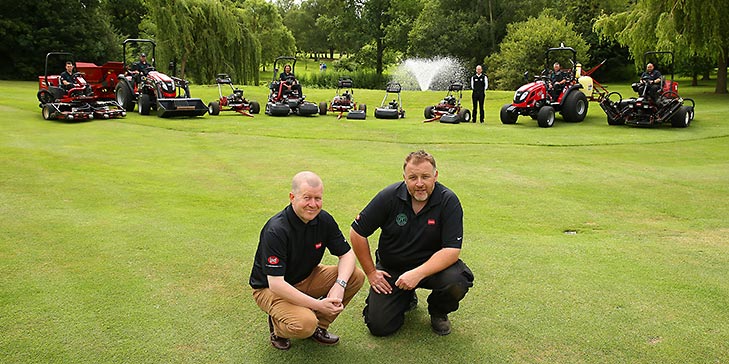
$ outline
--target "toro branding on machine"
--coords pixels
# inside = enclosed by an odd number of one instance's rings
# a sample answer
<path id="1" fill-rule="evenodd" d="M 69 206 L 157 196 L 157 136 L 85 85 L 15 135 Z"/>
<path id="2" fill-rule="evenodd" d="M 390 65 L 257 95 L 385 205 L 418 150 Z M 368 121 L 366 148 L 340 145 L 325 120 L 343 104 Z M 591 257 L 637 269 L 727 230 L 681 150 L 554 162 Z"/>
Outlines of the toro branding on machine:
<path id="1" fill-rule="evenodd" d="M 243 90 L 234 87 L 230 76 L 226 74 L 218 74 L 216 78 L 216 83 L 218 87 L 219 95 L 219 100 L 208 103 L 208 113 L 211 115 L 218 115 L 222 111 L 234 111 L 246 116 L 253 117 L 253 114 L 258 114 L 260 110 L 260 104 L 256 101 L 248 101 L 243 95 Z M 232 94 L 225 96 L 223 94 L 222 85 L 227 85 L 230 87 Z"/>
<path id="2" fill-rule="evenodd" d="M 641 81 L 631 84 L 632 88 L 639 96 L 625 99 L 617 92 L 610 92 L 600 101 L 600 105 L 607 115 L 607 121 L 609 125 L 627 125 L 643 127 L 658 126 L 669 121 L 673 127 L 684 128 L 689 126 L 694 117 L 695 103 L 693 99 L 679 97 L 678 91 L 678 83 L 673 80 L 674 76 L 673 69 L 674 57 L 672 52 L 664 51 L 645 52 L 643 65 L 647 65 L 649 57 L 655 56 L 660 57 L 664 55 L 669 56 L 669 60 L 663 63 L 670 71 L 671 76 L 670 81 L 661 76 L 661 81 L 652 90 L 653 84 L 649 77 L 641 77 Z M 691 105 L 684 105 L 684 102 L 690 102 Z"/>
<path id="3" fill-rule="evenodd" d="M 386 92 L 380 106 L 375 109 L 375 117 L 379 119 L 396 119 L 405 117 L 405 111 L 402 107 L 402 103 L 400 95 L 402 88 L 400 84 L 396 82 L 389 82 L 386 86 L 385 90 Z M 397 99 L 394 99 L 388 103 L 387 102 L 390 93 L 393 93 L 397 95 Z"/>
<path id="4" fill-rule="evenodd" d="M 448 88 L 448 93 L 437 105 L 431 106 L 427 106 L 424 110 L 424 115 L 426 119 L 422 122 L 430 122 L 438 120 L 443 123 L 457 124 L 461 122 L 469 122 L 471 118 L 471 114 L 470 110 L 463 108 L 461 104 L 463 84 L 459 82 L 451 82 Z M 457 97 L 453 94 L 457 92 Z"/>
<path id="5" fill-rule="evenodd" d="M 296 58 L 289 56 L 281 56 L 274 59 L 273 72 L 273 78 L 270 87 L 270 92 L 265 111 L 266 115 L 277 116 L 287 116 L 292 113 L 303 116 L 318 114 L 319 110 L 316 104 L 305 101 L 305 97 L 297 86 L 298 82 L 295 78 L 291 76 L 281 79 L 278 74 L 278 65 L 283 62 L 290 61 L 291 75 L 295 75 Z"/>
<path id="6" fill-rule="evenodd" d="M 84 68 L 79 67 L 81 63 L 76 63 L 73 54 L 64 52 L 51 52 L 46 55 L 44 76 L 39 76 L 39 90 L 37 94 L 43 118 L 47 120 L 53 119 L 57 120 L 78 121 L 96 119 L 106 119 L 124 117 L 127 113 L 105 91 L 109 81 L 105 79 L 99 79 L 97 74 L 103 74 L 100 67 L 90 63 L 84 63 Z M 73 83 L 65 86 L 59 74 L 49 74 L 49 59 L 62 60 L 62 65 L 66 62 L 71 62 L 76 70 L 72 75 Z M 90 82 L 85 79 L 86 69 L 94 79 Z"/>
<path id="7" fill-rule="evenodd" d="M 138 110 L 141 115 L 149 115 L 152 110 L 156 110 L 158 117 L 199 116 L 203 115 L 209 110 L 200 98 L 191 98 L 188 81 L 176 77 L 172 77 L 157 71 L 155 67 L 155 55 L 156 43 L 148 39 L 128 39 L 123 42 L 123 59 L 125 73 L 118 74 L 118 83 L 115 90 L 117 102 L 128 111 L 133 111 L 136 102 L 138 106 Z M 147 44 L 151 47 L 152 61 L 150 66 L 146 67 L 143 72 L 133 73 L 127 66 L 127 45 L 136 45 L 140 43 Z"/>
<path id="8" fill-rule="evenodd" d="M 582 122 L 586 116 L 588 109 L 588 101 L 584 93 L 580 89 L 584 87 L 575 77 L 575 69 L 562 70 L 566 82 L 558 87 L 551 81 L 549 68 L 554 55 L 560 55 L 567 54 L 573 67 L 577 66 L 576 52 L 573 48 L 561 46 L 556 48 L 549 48 L 545 53 L 545 68 L 541 75 L 536 75 L 534 81 L 521 86 L 515 93 L 513 102 L 502 107 L 500 113 L 500 118 L 503 124 L 516 124 L 519 115 L 529 116 L 537 121 L 540 127 L 552 127 L 555 120 L 555 112 L 560 112 L 566 122 Z M 528 73 L 524 73 L 527 79 Z"/>
<path id="9" fill-rule="evenodd" d="M 349 78 L 340 78 L 337 83 L 336 95 L 328 106 L 326 101 L 320 103 L 319 110 L 320 115 L 326 115 L 327 111 L 339 113 L 336 119 L 341 119 L 344 113 L 347 113 L 347 119 L 357 119 L 362 120 L 366 118 L 366 104 L 357 104 L 354 99 L 353 81 Z M 341 90 L 345 90 L 342 94 Z"/>

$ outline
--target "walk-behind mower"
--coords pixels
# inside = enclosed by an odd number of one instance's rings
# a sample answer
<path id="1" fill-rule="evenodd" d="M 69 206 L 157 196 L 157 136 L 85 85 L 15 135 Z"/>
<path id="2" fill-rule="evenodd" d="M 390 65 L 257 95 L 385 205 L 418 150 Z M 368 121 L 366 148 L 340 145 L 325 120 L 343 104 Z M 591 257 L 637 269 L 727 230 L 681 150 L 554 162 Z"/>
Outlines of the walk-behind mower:
<path id="1" fill-rule="evenodd" d="M 434 106 L 427 106 L 424 111 L 425 120 L 422 122 L 430 122 L 438 120 L 442 123 L 457 124 L 461 122 L 469 122 L 471 118 L 471 114 L 470 110 L 463 108 L 461 104 L 463 84 L 459 82 L 451 82 L 448 88 L 448 92 L 444 99 Z"/>
<path id="2" fill-rule="evenodd" d="M 659 58 L 669 58 L 663 63 L 671 74 L 671 79 L 666 81 L 663 76 L 659 89 L 652 91 L 649 79 L 643 78 L 638 82 L 632 84 L 632 88 L 639 96 L 625 99 L 617 92 L 610 92 L 600 101 L 600 105 L 607 115 L 607 121 L 609 125 L 626 125 L 646 127 L 658 126 L 669 121 L 673 127 L 684 128 L 689 126 L 694 117 L 695 103 L 693 99 L 679 97 L 678 91 L 678 83 L 673 80 L 674 76 L 673 68 L 674 56 L 672 52 L 666 51 L 654 51 L 644 53 L 644 66 L 652 57 Z M 685 100 L 692 105 L 684 105 Z M 614 102 L 612 98 L 618 98 Z"/>
<path id="3" fill-rule="evenodd" d="M 200 98 L 190 98 L 189 82 L 183 79 L 166 75 L 155 70 L 155 53 L 156 43 L 148 39 L 128 39 L 123 42 L 123 60 L 125 73 L 118 75 L 118 83 L 115 90 L 117 102 L 128 111 L 133 111 L 136 102 L 138 106 L 138 110 L 141 115 L 149 115 L 151 110 L 156 110 L 158 117 L 199 116 L 203 115 L 209 110 Z M 144 72 L 136 74 L 129 70 L 126 64 L 127 60 L 127 47 L 131 45 L 135 46 L 140 43 L 147 44 L 151 47 L 152 60 L 151 64 Z"/>
<path id="4" fill-rule="evenodd" d="M 270 87 L 270 92 L 267 104 L 266 103 L 265 114 L 273 116 L 287 116 L 292 113 L 303 116 L 318 114 L 319 110 L 316 104 L 305 101 L 305 97 L 300 90 L 292 86 L 297 85 L 297 80 L 291 77 L 282 80 L 279 77 L 277 65 L 290 60 L 291 74 L 295 75 L 296 58 L 289 56 L 281 56 L 274 59 L 273 70 L 273 78 Z"/>
<path id="5" fill-rule="evenodd" d="M 51 52 L 46 55 L 44 76 L 39 76 L 39 90 L 37 94 L 43 118 L 47 120 L 55 119 L 55 120 L 78 121 L 97 119 L 106 119 L 117 118 L 126 116 L 126 111 L 113 100 L 106 99 L 102 96 L 97 96 L 94 92 L 95 87 L 88 83 L 82 72 L 74 72 L 72 76 L 74 81 L 72 85 L 64 85 L 59 74 L 49 75 L 49 59 L 55 63 L 60 70 L 67 61 L 71 61 L 76 69 L 75 57 L 71 53 L 61 52 Z"/>
<path id="6" fill-rule="evenodd" d="M 549 48 L 545 53 L 545 68 L 541 75 L 535 75 L 534 80 L 520 87 L 516 92 L 512 103 L 504 105 L 500 112 L 500 118 L 503 124 L 516 124 L 519 115 L 529 116 L 537 121 L 540 127 L 552 127 L 555 120 L 555 112 L 560 112 L 566 122 L 582 122 L 586 116 L 588 109 L 588 102 L 584 93 L 580 89 L 584 86 L 575 78 L 576 52 L 573 48 L 561 46 L 556 48 Z M 561 91 L 555 88 L 549 77 L 550 63 L 566 53 L 573 68 L 561 71 L 566 73 L 567 81 L 562 87 Z M 528 71 L 524 76 L 528 82 Z"/>
<path id="7" fill-rule="evenodd" d="M 354 100 L 354 93 L 352 80 L 348 78 L 341 78 L 338 80 L 336 94 L 328 107 L 326 102 L 324 101 L 319 104 L 319 111 L 320 115 L 326 115 L 327 111 L 332 112 L 338 112 L 337 120 L 341 119 L 344 113 L 347 113 L 347 119 L 355 119 L 362 120 L 366 118 L 366 104 L 357 104 Z M 342 89 L 345 92 L 341 93 Z"/>
<path id="8" fill-rule="evenodd" d="M 405 117 L 405 110 L 402 109 L 402 104 L 400 95 L 402 88 L 400 84 L 396 82 L 389 82 L 385 89 L 386 93 L 381 103 L 380 107 L 376 108 L 374 115 L 379 119 L 396 119 Z M 393 93 L 397 95 L 397 99 L 394 99 L 386 104 L 386 102 L 389 98 L 389 93 Z"/>
<path id="9" fill-rule="evenodd" d="M 208 103 L 208 113 L 211 115 L 218 115 L 222 111 L 234 111 L 246 116 L 253 117 L 253 114 L 258 114 L 260 110 L 260 104 L 256 101 L 248 101 L 243 95 L 244 91 L 233 86 L 233 83 L 229 75 L 225 74 L 218 74 L 216 77 L 216 83 L 218 87 L 219 95 L 219 100 Z M 227 85 L 230 87 L 232 94 L 225 96 L 223 94 L 222 85 Z"/>

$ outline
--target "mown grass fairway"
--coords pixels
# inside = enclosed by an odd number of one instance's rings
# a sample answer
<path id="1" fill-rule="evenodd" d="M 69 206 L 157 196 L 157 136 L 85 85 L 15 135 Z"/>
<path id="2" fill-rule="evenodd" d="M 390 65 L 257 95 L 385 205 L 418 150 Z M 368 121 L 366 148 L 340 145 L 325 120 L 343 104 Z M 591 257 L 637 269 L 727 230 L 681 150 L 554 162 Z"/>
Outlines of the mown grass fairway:
<path id="1" fill-rule="evenodd" d="M 44 121 L 37 106 L 35 82 L 0 82 L 0 363 L 288 363 L 333 361 L 355 363 L 725 363 L 729 357 L 729 120 L 729 97 L 710 94 L 712 87 L 682 88 L 682 93 L 697 99 L 696 119 L 688 129 L 609 127 L 599 106 L 591 102 L 587 120 L 576 125 L 558 121 L 552 129 L 538 128 L 535 121 L 521 117 L 517 125 L 501 125 L 497 111 L 514 93 L 488 91 L 486 125 L 422 123 L 423 108 L 440 100 L 446 92 L 403 92 L 406 120 L 377 120 L 372 116 L 385 91 L 355 90 L 355 99 L 368 105 L 367 121 L 336 120 L 335 116 L 273 118 L 261 114 L 252 119 L 233 113 L 189 119 L 164 119 L 132 113 L 124 119 L 70 124 Z M 458 193 L 465 210 L 464 258 L 477 277 L 460 310 L 451 315 L 453 334 L 442 338 L 430 333 L 425 291 L 420 293 L 420 307 L 408 315 L 404 329 L 390 338 L 370 337 L 360 317 L 367 291 L 362 290 L 330 329 L 343 338 L 337 347 L 320 347 L 312 341 L 294 341 L 291 351 L 279 352 L 270 346 L 265 316 L 254 303 L 247 282 L 259 233 L 266 220 L 287 204 L 291 177 L 300 170 L 315 170 L 325 182 L 324 208 L 335 216 L 346 236 L 351 220 L 383 186 L 401 179 L 402 160 L 409 151 L 424 148 L 436 156 L 442 182 Z M 207 103 L 218 97 L 216 87 L 198 86 L 191 91 Z M 335 91 L 303 89 L 312 102 L 331 100 Z M 247 97 L 265 103 L 266 88 L 245 88 Z M 469 92 L 464 103 L 471 108 Z"/>

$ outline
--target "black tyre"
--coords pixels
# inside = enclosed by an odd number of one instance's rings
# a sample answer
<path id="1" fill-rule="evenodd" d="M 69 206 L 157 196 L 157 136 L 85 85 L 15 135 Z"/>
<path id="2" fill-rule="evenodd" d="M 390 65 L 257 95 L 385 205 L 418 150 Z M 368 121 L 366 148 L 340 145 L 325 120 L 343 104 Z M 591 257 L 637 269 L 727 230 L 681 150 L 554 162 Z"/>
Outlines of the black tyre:
<path id="1" fill-rule="evenodd" d="M 589 104 L 584 93 L 578 90 L 573 90 L 567 95 L 562 104 L 561 111 L 565 121 L 570 122 L 580 122 L 584 120 L 587 114 Z"/>
<path id="2" fill-rule="evenodd" d="M 42 106 L 42 115 L 45 120 L 50 120 L 55 118 L 55 110 L 53 106 L 49 104 L 47 104 Z"/>
<path id="3" fill-rule="evenodd" d="M 267 105 L 268 114 L 272 116 L 288 116 L 291 110 L 288 105 L 282 104 L 271 104 Z"/>
<path id="4" fill-rule="evenodd" d="M 259 114 L 260 112 L 260 104 L 256 101 L 251 101 L 250 104 L 250 109 L 252 114 Z"/>
<path id="5" fill-rule="evenodd" d="M 152 103 L 150 95 L 146 94 L 142 94 L 139 98 L 139 102 L 138 109 L 140 115 L 148 115 L 150 114 L 151 106 Z"/>
<path id="6" fill-rule="evenodd" d="M 512 104 L 506 104 L 501 108 L 500 115 L 500 119 L 503 124 L 514 124 L 516 123 L 518 118 L 518 114 L 511 112 L 508 110 L 511 105 Z"/>
<path id="7" fill-rule="evenodd" d="M 220 111 L 220 105 L 218 101 L 213 101 L 208 104 L 208 113 L 211 115 L 219 115 Z"/>
<path id="8" fill-rule="evenodd" d="M 37 92 L 37 97 L 41 104 L 53 103 L 54 99 L 53 95 L 47 90 L 41 90 Z"/>
<path id="9" fill-rule="evenodd" d="M 328 102 L 320 102 L 319 105 L 319 114 L 322 115 L 326 115 L 328 110 L 327 103 Z"/>
<path id="10" fill-rule="evenodd" d="M 690 111 L 688 106 L 681 106 L 674 114 L 671 118 L 671 126 L 678 128 L 685 128 L 689 126 L 691 121 L 691 116 Z"/>
<path id="11" fill-rule="evenodd" d="M 461 109 L 458 113 L 458 118 L 459 122 L 462 122 L 467 123 L 471 121 L 471 114 L 470 110 L 466 109 Z"/>
<path id="12" fill-rule="evenodd" d="M 367 108 L 366 104 L 359 104 L 358 106 L 358 110 L 361 110 L 365 112 L 366 115 Z"/>
<path id="13" fill-rule="evenodd" d="M 551 127 L 554 125 L 555 117 L 555 112 L 553 107 L 549 106 L 543 106 L 539 111 L 537 116 L 537 120 L 539 127 L 544 127 L 542 128 Z"/>
<path id="14" fill-rule="evenodd" d="M 432 106 L 427 106 L 424 110 L 424 116 L 426 119 L 430 119 L 434 117 L 435 115 L 433 109 L 434 111 L 434 107 Z"/>
<path id="15" fill-rule="evenodd" d="M 122 108 L 129 112 L 133 111 L 135 106 L 133 95 L 131 90 L 124 80 L 121 80 L 117 85 L 115 89 L 115 94 L 117 103 L 122 106 Z"/>

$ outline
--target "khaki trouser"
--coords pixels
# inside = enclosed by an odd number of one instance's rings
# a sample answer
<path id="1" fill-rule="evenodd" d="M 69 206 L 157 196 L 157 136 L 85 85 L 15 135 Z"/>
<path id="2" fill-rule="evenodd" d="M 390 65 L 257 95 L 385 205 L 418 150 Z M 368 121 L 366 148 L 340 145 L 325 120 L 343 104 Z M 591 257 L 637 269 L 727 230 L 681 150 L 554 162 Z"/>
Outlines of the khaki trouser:
<path id="1" fill-rule="evenodd" d="M 253 289 L 253 296 L 258 306 L 272 317 L 274 332 L 278 337 L 303 339 L 312 336 L 316 328 L 328 329 L 329 325 L 336 319 L 337 315 L 328 315 L 314 311 L 309 308 L 295 305 L 274 294 L 269 288 Z M 314 298 L 326 296 L 338 277 L 338 266 L 326 266 L 319 264 L 308 277 L 294 286 L 298 290 Z M 346 306 L 363 285 L 365 276 L 361 269 L 355 267 L 345 290 L 342 304 Z"/>

